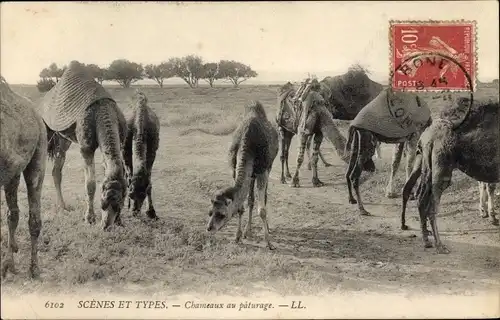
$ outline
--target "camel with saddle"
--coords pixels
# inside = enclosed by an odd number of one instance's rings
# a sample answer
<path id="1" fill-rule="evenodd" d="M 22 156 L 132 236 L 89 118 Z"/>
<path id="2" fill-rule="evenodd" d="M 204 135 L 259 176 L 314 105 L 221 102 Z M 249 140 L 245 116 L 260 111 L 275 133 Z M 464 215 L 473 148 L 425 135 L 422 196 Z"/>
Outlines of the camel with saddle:
<path id="1" fill-rule="evenodd" d="M 369 79 L 364 70 L 352 67 L 346 74 L 333 77 L 327 77 L 320 81 L 308 78 L 295 90 L 291 83 L 285 84 L 280 90 L 278 101 L 279 108 L 276 120 L 280 130 L 282 151 L 281 156 L 282 171 L 281 182 L 286 184 L 286 177 L 291 177 L 288 167 L 288 154 L 291 140 L 294 134 L 298 132 L 301 119 L 304 119 L 301 133 L 299 135 L 304 142 L 299 144 L 299 154 L 297 158 L 297 167 L 300 168 L 303 160 L 304 147 L 309 155 L 310 143 L 314 135 L 315 146 L 318 150 L 318 157 L 323 158 L 319 149 L 324 136 L 333 141 L 337 152 L 341 157 L 344 153 L 345 139 L 339 132 L 335 124 L 331 119 L 352 121 L 366 105 L 376 97 L 383 90 L 383 86 Z M 396 145 L 393 153 L 390 177 L 386 190 L 386 197 L 395 197 L 393 181 L 400 164 L 403 153 L 407 156 L 407 171 L 411 170 L 412 160 L 410 150 L 414 149 L 415 140 L 402 140 L 402 142 Z M 313 156 L 309 156 L 313 172 L 313 186 L 322 186 L 323 184 L 318 178 L 316 161 L 313 151 Z M 292 186 L 296 187 L 300 186 L 298 170 L 292 180 Z M 374 139 L 375 152 L 380 159 L 380 141 Z M 314 102 L 313 96 L 306 98 L 311 90 L 320 94 L 314 96 L 318 101 Z M 314 105 L 313 107 L 302 105 L 307 100 Z M 347 162 L 347 158 L 342 159 Z"/>
<path id="2" fill-rule="evenodd" d="M 106 229 L 114 223 L 121 224 L 120 214 L 126 197 L 127 183 L 125 176 L 123 153 L 124 143 L 127 132 L 127 127 L 125 117 L 115 101 L 102 85 L 96 82 L 83 65 L 76 61 L 72 61 L 56 85 L 46 94 L 41 102 L 41 110 L 47 129 L 49 158 L 55 160 L 52 171 L 57 197 L 57 203 L 61 208 L 66 208 L 61 189 L 62 173 L 67 151 L 71 143 L 78 144 L 84 164 L 85 182 L 87 206 L 84 216 L 84 220 L 91 224 L 95 222 L 94 199 L 96 189 L 94 152 L 99 148 L 104 158 L 105 174 L 101 189 L 101 198 L 102 228 Z"/>
<path id="3" fill-rule="evenodd" d="M 373 158 L 375 147 L 375 141 L 391 144 L 396 144 L 393 160 L 393 165 L 388 186 L 388 196 L 392 191 L 393 180 L 395 173 L 395 163 L 399 163 L 402 151 L 405 151 L 407 160 L 406 175 L 408 180 L 415 159 L 417 142 L 421 134 L 431 123 L 431 113 L 427 103 L 416 94 L 411 92 L 397 91 L 386 88 L 360 112 L 351 123 L 348 132 L 348 141 L 345 151 L 350 153 L 350 160 L 346 175 L 350 204 L 357 204 L 361 215 L 370 215 L 363 205 L 359 188 L 359 182 L 362 171 L 373 171 Z M 356 200 L 352 191 L 353 187 L 356 195 Z"/>

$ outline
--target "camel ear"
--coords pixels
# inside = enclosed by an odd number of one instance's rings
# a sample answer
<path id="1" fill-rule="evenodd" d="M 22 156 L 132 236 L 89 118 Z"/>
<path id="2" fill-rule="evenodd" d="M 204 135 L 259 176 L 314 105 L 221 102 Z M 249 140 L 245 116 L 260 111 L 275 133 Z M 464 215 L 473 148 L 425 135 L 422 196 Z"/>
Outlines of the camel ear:
<path id="1" fill-rule="evenodd" d="M 225 198 L 225 205 L 228 206 L 232 203 L 232 199 L 228 198 Z"/>

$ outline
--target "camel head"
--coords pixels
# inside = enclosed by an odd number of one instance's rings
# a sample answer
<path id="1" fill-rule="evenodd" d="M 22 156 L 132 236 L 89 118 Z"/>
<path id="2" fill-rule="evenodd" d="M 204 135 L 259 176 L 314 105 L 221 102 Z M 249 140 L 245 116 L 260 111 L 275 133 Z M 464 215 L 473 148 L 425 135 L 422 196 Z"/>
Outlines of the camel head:
<path id="1" fill-rule="evenodd" d="M 216 193 L 213 199 L 211 199 L 212 207 L 209 211 L 209 220 L 207 226 L 207 231 L 215 233 L 216 232 L 225 226 L 228 221 L 237 213 L 242 213 L 243 207 L 236 204 L 236 201 L 234 201 L 234 193 L 232 187 L 223 191 L 220 191 Z"/>
<path id="2" fill-rule="evenodd" d="M 135 91 L 135 96 L 134 96 L 136 104 L 139 105 L 147 105 L 148 101 L 148 99 L 147 97 L 141 90 L 137 89 Z"/>
<path id="3" fill-rule="evenodd" d="M 126 179 L 113 179 L 105 178 L 102 185 L 101 196 L 101 208 L 102 218 L 101 225 L 103 230 L 107 230 L 115 221 L 120 214 L 122 209 L 123 209 L 126 196 Z"/>
<path id="4" fill-rule="evenodd" d="M 128 196 L 134 203 L 134 211 L 140 210 L 149 190 L 151 189 L 151 183 L 150 176 L 145 172 L 145 168 L 141 168 L 141 170 L 137 172 L 131 177 L 129 178 L 128 185 Z"/>

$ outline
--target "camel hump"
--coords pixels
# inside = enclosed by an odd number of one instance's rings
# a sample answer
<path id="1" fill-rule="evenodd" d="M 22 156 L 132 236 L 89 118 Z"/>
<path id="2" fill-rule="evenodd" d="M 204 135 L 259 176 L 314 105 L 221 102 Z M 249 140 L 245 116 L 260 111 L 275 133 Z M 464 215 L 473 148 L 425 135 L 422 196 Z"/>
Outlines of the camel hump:
<path id="1" fill-rule="evenodd" d="M 249 102 L 249 103 L 245 105 L 245 114 L 253 116 L 257 116 L 258 118 L 267 119 L 267 115 L 265 111 L 264 107 L 260 101 L 254 100 Z"/>
<path id="2" fill-rule="evenodd" d="M 2 147 L 0 151 L 0 163 L 8 167 L 13 166 L 17 167 L 27 165 L 33 154 L 38 144 L 41 133 L 46 133 L 40 116 L 36 112 L 33 104 L 27 99 L 11 90 L 3 76 L 0 81 L 0 127 L 2 131 L 0 135 L 0 144 Z M 4 179 L 3 173 L 0 174 L 3 183 Z"/>
<path id="3" fill-rule="evenodd" d="M 146 95 L 142 90 L 136 88 L 135 93 L 136 106 L 146 106 L 148 102 L 148 99 Z"/>
<path id="4" fill-rule="evenodd" d="M 61 131 L 70 127 L 84 112 L 89 106 L 98 101 L 104 99 L 108 99 L 113 100 L 110 94 L 105 90 L 103 86 L 96 82 L 94 79 L 82 64 L 76 61 L 72 61 L 66 69 L 57 83 L 50 91 L 46 93 L 40 103 L 40 109 L 45 122 L 53 131 Z"/>
<path id="5" fill-rule="evenodd" d="M 431 112 L 427 105 L 423 100 L 418 98 L 416 94 L 408 92 L 393 92 L 389 88 L 381 92 L 381 93 L 361 110 L 351 123 L 352 126 L 365 129 L 376 133 L 388 138 L 404 138 L 415 132 L 427 124 L 431 116 Z"/>

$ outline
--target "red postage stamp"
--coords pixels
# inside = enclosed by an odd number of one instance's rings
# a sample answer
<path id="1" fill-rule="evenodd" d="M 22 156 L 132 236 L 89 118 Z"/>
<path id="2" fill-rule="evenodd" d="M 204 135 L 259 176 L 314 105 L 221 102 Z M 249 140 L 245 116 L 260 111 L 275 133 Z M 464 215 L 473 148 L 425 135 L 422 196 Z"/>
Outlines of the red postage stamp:
<path id="1" fill-rule="evenodd" d="M 474 91 L 475 87 L 477 67 L 476 38 L 476 26 L 475 21 L 390 21 L 389 37 L 391 51 L 390 56 L 390 72 L 391 76 L 390 81 L 392 89 L 398 90 L 417 91 Z"/>

